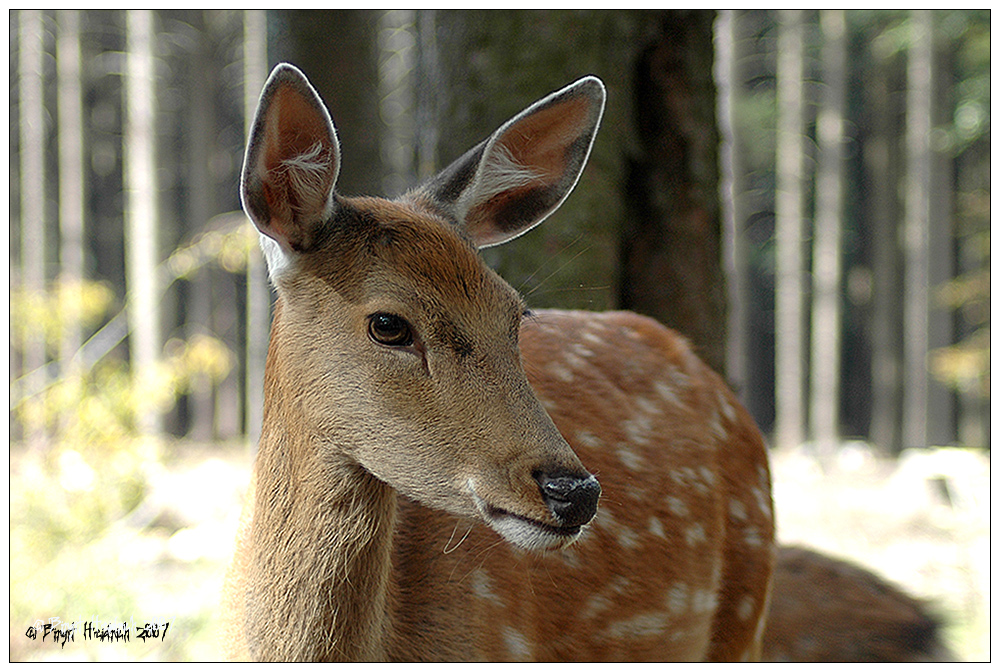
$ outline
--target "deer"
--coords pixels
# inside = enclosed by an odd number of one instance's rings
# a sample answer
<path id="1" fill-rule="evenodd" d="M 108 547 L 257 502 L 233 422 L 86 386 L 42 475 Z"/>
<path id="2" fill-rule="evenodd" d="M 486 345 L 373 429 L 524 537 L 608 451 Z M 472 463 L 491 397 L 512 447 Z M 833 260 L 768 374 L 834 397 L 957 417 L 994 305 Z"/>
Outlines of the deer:
<path id="1" fill-rule="evenodd" d="M 536 226 L 562 204 L 581 177 L 603 113 L 606 87 L 589 75 L 528 107 L 435 176 L 396 199 L 341 196 L 336 188 L 342 150 L 328 110 L 306 77 L 292 64 L 279 64 L 264 85 L 245 154 L 241 183 L 243 209 L 255 224 L 276 296 L 266 365 L 263 427 L 223 596 L 223 648 L 231 659 L 365 661 L 498 660 L 753 660 L 760 656 L 775 551 L 769 468 L 763 436 L 733 394 L 679 334 L 635 313 L 535 310 L 482 260 L 477 249 L 506 242 Z"/>
<path id="2" fill-rule="evenodd" d="M 942 636 L 942 625 L 931 606 L 858 564 L 799 546 L 778 546 L 773 578 L 773 593 L 763 645 L 762 660 L 769 662 L 954 662 L 958 659 Z"/>

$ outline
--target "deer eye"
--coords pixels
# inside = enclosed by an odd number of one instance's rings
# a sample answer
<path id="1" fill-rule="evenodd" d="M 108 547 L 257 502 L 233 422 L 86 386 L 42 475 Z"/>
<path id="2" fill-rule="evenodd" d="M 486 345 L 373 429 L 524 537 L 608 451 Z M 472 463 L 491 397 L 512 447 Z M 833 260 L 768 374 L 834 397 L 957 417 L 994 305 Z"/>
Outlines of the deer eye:
<path id="1" fill-rule="evenodd" d="M 406 320 L 396 315 L 387 313 L 376 313 L 369 317 L 368 333 L 371 339 L 380 344 L 388 346 L 403 347 L 412 345 L 414 341 L 412 329 Z"/>

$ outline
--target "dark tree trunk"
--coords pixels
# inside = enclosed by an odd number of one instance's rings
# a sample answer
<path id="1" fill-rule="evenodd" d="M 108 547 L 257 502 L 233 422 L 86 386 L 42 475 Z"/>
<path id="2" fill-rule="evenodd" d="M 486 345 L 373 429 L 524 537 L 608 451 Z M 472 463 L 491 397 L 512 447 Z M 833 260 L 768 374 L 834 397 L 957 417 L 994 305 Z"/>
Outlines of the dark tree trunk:
<path id="1" fill-rule="evenodd" d="M 721 264 L 721 219 L 718 190 L 718 132 L 715 114 L 715 86 L 712 76 L 714 11 L 663 11 L 656 39 L 638 56 L 635 73 L 634 104 L 639 154 L 628 159 L 625 192 L 626 217 L 622 233 L 620 293 L 620 306 L 646 314 L 690 337 L 702 357 L 716 370 L 723 373 L 725 356 L 725 295 Z"/>
<path id="2" fill-rule="evenodd" d="M 288 47 L 271 54 L 271 61 L 289 60 L 302 69 L 327 105 L 337 130 L 343 153 L 338 188 L 343 195 L 382 195 L 382 172 L 379 140 L 382 127 L 380 119 L 378 95 L 377 29 L 380 12 L 369 10 L 294 10 L 283 13 L 275 32 L 287 31 L 276 43 Z"/>

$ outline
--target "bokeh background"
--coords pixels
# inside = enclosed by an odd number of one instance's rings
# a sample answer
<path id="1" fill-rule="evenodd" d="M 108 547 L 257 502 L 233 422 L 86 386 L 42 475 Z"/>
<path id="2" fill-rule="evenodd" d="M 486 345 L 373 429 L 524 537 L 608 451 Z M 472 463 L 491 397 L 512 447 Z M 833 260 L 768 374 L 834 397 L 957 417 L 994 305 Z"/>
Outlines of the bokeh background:
<path id="1" fill-rule="evenodd" d="M 260 425 L 262 375 L 272 299 L 253 229 L 239 210 L 238 179 L 246 131 L 267 73 L 278 61 L 292 61 L 307 74 L 330 108 L 342 145 L 341 193 L 397 195 L 431 175 L 536 99 L 586 74 L 598 74 L 608 87 L 608 108 L 589 164 L 571 199 L 544 226 L 484 256 L 534 307 L 627 308 L 648 314 L 688 335 L 706 360 L 729 380 L 772 443 L 779 536 L 867 566 L 929 603 L 943 621 L 948 645 L 964 659 L 988 660 L 990 377 L 990 12 L 986 10 L 897 11 L 51 11 L 9 11 L 10 328 L 10 659 L 209 660 L 219 657 L 215 628 L 219 592 Z M 171 621 L 163 642 L 51 644 L 25 637 L 28 626 L 47 621 Z"/>

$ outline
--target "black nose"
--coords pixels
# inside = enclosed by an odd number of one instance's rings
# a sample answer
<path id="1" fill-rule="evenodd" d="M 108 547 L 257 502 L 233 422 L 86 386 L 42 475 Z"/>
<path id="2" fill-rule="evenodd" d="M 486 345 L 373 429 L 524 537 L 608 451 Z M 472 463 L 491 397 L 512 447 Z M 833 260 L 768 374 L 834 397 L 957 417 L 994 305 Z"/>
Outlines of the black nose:
<path id="1" fill-rule="evenodd" d="M 536 472 L 534 476 L 539 485 L 541 494 L 549 509 L 563 527 L 577 527 L 588 523 L 596 514 L 601 488 L 596 478 L 589 474 L 582 476 L 564 473 L 550 474 L 543 472 Z"/>

